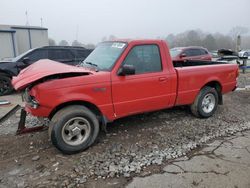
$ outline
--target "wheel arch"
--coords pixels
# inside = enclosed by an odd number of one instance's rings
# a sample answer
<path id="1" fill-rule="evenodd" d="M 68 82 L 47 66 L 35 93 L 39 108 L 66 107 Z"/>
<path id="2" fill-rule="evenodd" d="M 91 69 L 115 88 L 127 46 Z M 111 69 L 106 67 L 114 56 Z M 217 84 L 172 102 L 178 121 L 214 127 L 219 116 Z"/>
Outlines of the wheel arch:
<path id="1" fill-rule="evenodd" d="M 215 89 L 216 89 L 216 90 L 218 94 L 219 99 L 218 104 L 222 105 L 223 103 L 222 90 L 222 86 L 220 82 L 216 80 L 212 80 L 214 81 L 210 81 L 204 85 L 201 89 L 207 86 L 211 87 Z"/>
<path id="2" fill-rule="evenodd" d="M 103 117 L 103 115 L 100 109 L 94 104 L 87 101 L 75 100 L 76 101 L 71 101 L 60 104 L 53 109 L 50 114 L 48 118 L 51 119 L 52 119 L 52 118 L 57 112 L 65 107 L 73 105 L 82 105 L 86 107 L 94 113 L 98 118 Z"/>

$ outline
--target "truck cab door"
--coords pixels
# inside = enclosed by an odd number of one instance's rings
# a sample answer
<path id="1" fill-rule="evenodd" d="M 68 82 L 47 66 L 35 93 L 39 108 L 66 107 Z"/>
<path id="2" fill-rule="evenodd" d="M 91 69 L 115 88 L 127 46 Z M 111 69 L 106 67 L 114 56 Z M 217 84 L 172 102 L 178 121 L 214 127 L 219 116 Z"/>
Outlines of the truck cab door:
<path id="1" fill-rule="evenodd" d="M 112 74 L 112 94 L 114 109 L 115 113 L 117 117 L 121 117 L 133 114 L 156 110 L 168 107 L 169 105 L 171 89 L 170 83 L 168 79 L 167 69 L 163 65 L 162 59 L 165 59 L 161 55 L 160 49 L 158 44 L 146 44 L 144 45 L 137 45 L 130 48 L 127 54 L 120 65 L 117 72 L 114 74 Z M 135 73 L 132 75 L 122 75 L 118 73 L 124 65 L 128 65 L 135 68 Z"/>

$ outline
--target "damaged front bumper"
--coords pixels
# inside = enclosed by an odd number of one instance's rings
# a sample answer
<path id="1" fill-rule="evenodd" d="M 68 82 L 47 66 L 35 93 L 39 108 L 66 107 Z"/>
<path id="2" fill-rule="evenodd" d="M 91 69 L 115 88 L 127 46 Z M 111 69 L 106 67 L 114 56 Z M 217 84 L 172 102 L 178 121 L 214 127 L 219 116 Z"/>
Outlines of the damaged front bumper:
<path id="1" fill-rule="evenodd" d="M 22 95 L 22 99 L 24 103 L 25 101 L 25 111 L 30 114 L 37 117 L 49 117 L 50 113 L 51 113 L 51 109 L 39 103 L 39 102 L 34 95 L 33 97 L 32 94 L 29 89 L 30 88 L 26 88 Z"/>
<path id="2" fill-rule="evenodd" d="M 26 127 L 25 125 L 26 121 L 27 113 L 25 110 L 25 109 L 22 108 L 21 111 L 20 119 L 18 124 L 18 128 L 16 134 L 17 135 L 28 133 L 41 131 L 47 129 L 48 127 L 44 125 L 31 127 Z"/>
<path id="3" fill-rule="evenodd" d="M 32 96 L 29 94 L 29 90 L 30 89 L 26 88 L 22 96 L 23 101 L 25 101 L 27 105 L 29 105 L 31 108 L 36 109 L 39 107 L 39 102 L 35 99 L 36 98 Z"/>
<path id="4" fill-rule="evenodd" d="M 40 131 L 45 129 L 46 128 L 43 124 L 42 126 L 26 127 L 26 123 L 27 111 L 23 108 L 21 108 L 20 119 L 18 124 L 18 128 L 16 134 L 17 135 L 28 133 Z M 37 109 L 39 107 L 39 103 L 36 101 L 34 97 L 29 94 L 29 90 L 27 87 L 22 95 L 22 99 L 26 104 L 28 106 L 27 110 L 28 108 Z"/>
<path id="5" fill-rule="evenodd" d="M 28 133 L 40 131 L 47 129 L 48 127 L 43 124 L 44 125 L 30 127 L 26 127 L 26 121 L 27 113 L 24 108 L 23 108 L 19 105 L 17 105 L 13 108 L 1 118 L 0 119 L 0 123 L 2 123 L 6 121 L 7 120 L 19 110 L 21 109 L 20 119 L 18 125 L 17 132 L 16 130 L 16 135 L 18 135 Z"/>

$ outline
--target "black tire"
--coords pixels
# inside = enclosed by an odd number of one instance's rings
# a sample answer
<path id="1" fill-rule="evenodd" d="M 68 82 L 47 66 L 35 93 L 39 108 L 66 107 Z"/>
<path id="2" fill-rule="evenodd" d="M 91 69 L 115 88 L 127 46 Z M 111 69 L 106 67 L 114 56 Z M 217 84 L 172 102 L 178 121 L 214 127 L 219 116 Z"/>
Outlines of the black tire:
<path id="1" fill-rule="evenodd" d="M 11 79 L 8 75 L 4 73 L 0 73 L 0 96 L 7 95 L 11 93 L 12 93 L 13 89 L 14 90 L 12 85 L 11 83 Z"/>
<path id="2" fill-rule="evenodd" d="M 80 152 L 86 149 L 93 144 L 97 137 L 99 132 L 99 123 L 97 118 L 95 114 L 93 113 L 87 108 L 83 106 L 77 105 L 73 105 L 64 108 L 56 113 L 52 119 L 49 126 L 49 135 L 52 142 L 55 147 L 63 153 L 66 154 L 72 154 Z M 80 130 L 77 125 L 78 136 L 72 136 L 71 140 L 67 140 L 66 138 L 71 136 L 70 134 L 74 134 L 73 131 L 75 130 L 68 131 L 66 127 L 68 126 L 72 126 L 70 121 L 77 121 L 76 120 L 80 121 L 84 121 L 86 124 L 86 127 L 88 127 L 87 131 L 85 130 Z M 75 142 L 74 137 L 77 139 L 75 140 L 80 140 L 81 143 L 77 144 L 75 144 Z M 87 137 L 83 139 L 78 139 L 78 137 L 85 136 L 86 136 L 87 133 Z M 82 124 L 78 123 L 79 127 L 84 126 L 85 124 L 80 125 Z M 81 132 L 84 131 L 84 133 Z"/>
<path id="3" fill-rule="evenodd" d="M 207 118 L 213 115 L 217 108 L 218 104 L 218 93 L 216 89 L 208 86 L 204 86 L 206 87 L 202 88 L 195 100 L 193 104 L 190 107 L 192 114 L 197 117 L 203 118 Z M 212 101 L 211 99 L 211 106 L 203 105 L 203 101 L 208 99 L 206 98 L 211 97 Z M 212 103 L 214 103 L 214 107 L 212 104 Z M 214 98 L 214 102 L 213 100 Z"/>

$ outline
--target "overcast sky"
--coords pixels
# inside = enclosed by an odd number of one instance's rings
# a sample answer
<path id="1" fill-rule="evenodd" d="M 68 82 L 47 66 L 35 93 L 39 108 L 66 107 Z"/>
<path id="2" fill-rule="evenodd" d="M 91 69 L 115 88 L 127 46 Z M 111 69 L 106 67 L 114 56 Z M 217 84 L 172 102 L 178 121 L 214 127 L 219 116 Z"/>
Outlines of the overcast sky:
<path id="1" fill-rule="evenodd" d="M 48 28 L 49 36 L 57 41 L 64 39 L 71 43 L 76 38 L 83 43 L 96 43 L 102 40 L 103 36 L 108 36 L 112 34 L 120 38 L 155 38 L 159 36 L 166 36 L 171 33 L 177 34 L 186 30 L 195 29 L 201 29 L 206 32 L 219 32 L 227 34 L 233 26 L 242 26 L 250 28 L 250 0 L 0 0 L 0 24 L 5 24 L 26 25 L 26 19 L 25 12 L 28 11 L 28 19 L 29 25 L 40 26 L 41 24 L 40 18 L 43 18 L 43 26 Z"/>

